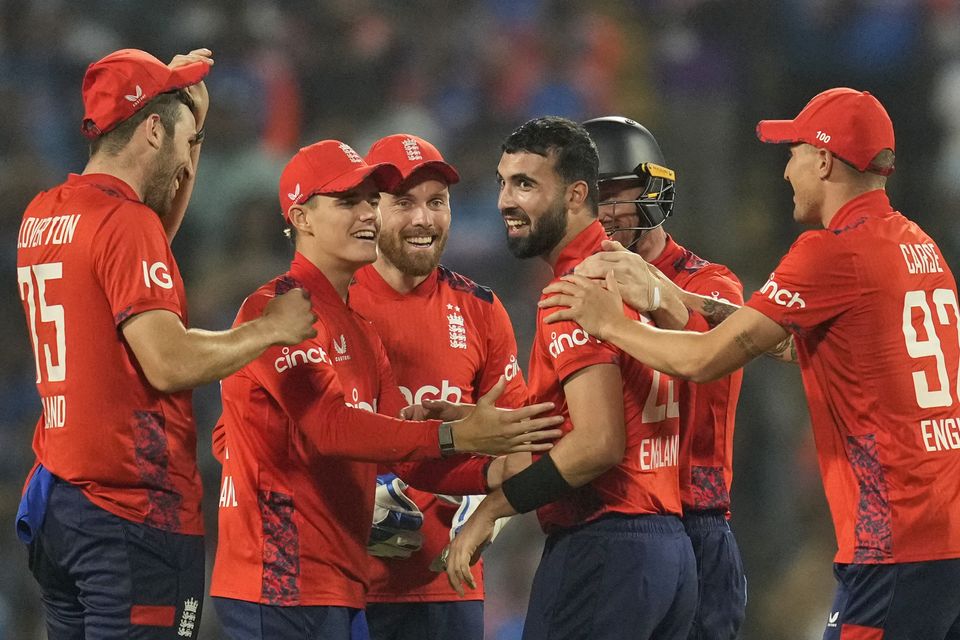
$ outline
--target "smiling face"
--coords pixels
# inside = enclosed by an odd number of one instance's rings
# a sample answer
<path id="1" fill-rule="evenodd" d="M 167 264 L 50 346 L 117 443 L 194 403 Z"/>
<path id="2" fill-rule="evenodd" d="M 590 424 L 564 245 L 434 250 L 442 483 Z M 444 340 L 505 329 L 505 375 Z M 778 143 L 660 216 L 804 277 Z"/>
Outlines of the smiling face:
<path id="1" fill-rule="evenodd" d="M 331 268 L 340 271 L 353 271 L 376 260 L 378 255 L 377 240 L 380 228 L 380 192 L 372 179 L 366 179 L 358 187 L 346 192 L 330 195 L 316 195 L 302 205 L 291 207 L 290 212 L 291 221 L 297 228 L 297 249 L 322 269 Z"/>
<path id="2" fill-rule="evenodd" d="M 433 172 L 422 171 L 421 175 L 416 175 L 402 184 L 395 194 L 383 193 L 381 202 L 382 222 L 379 246 L 385 261 L 405 275 L 418 277 L 430 274 L 438 265 L 447 240 L 451 219 L 449 191 L 446 181 Z"/>
<path id="3" fill-rule="evenodd" d="M 192 112 L 185 104 L 179 104 L 179 117 L 175 122 L 172 136 L 158 122 L 157 125 L 164 131 L 161 145 L 145 178 L 143 192 L 143 202 L 157 213 L 162 219 L 170 213 L 174 199 L 181 182 L 189 176 L 192 171 L 191 151 L 196 137 L 196 121 Z"/>
<path id="4" fill-rule="evenodd" d="M 518 258 L 527 258 L 546 254 L 555 248 L 564 237 L 567 227 L 567 210 L 564 184 L 555 169 L 555 160 L 554 156 L 545 157 L 537 154 L 520 151 L 516 153 L 503 153 L 497 171 L 500 188 L 498 207 L 506 225 L 508 249 Z"/>

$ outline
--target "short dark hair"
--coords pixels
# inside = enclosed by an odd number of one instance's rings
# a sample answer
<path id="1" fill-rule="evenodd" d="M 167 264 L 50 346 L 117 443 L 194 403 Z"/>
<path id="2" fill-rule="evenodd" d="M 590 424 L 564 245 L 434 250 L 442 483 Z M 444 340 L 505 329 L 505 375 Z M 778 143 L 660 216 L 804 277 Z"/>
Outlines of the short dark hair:
<path id="1" fill-rule="evenodd" d="M 166 133 L 172 136 L 175 130 L 175 126 L 180 117 L 180 103 L 193 110 L 195 101 L 183 90 L 179 90 L 161 94 L 155 97 L 128 119 L 120 123 L 114 128 L 90 142 L 90 156 L 102 152 L 108 155 L 116 155 L 129 143 L 137 127 L 148 117 L 153 114 L 158 115 Z"/>
<path id="2" fill-rule="evenodd" d="M 548 157 L 555 154 L 556 160 L 556 171 L 567 185 L 582 180 L 588 184 L 588 194 L 587 201 L 594 213 L 598 210 L 599 197 L 598 190 L 599 160 L 597 149 L 585 128 L 573 121 L 566 118 L 554 116 L 547 116 L 530 120 L 513 131 L 502 145 L 502 151 L 506 153 L 526 152 Z"/>

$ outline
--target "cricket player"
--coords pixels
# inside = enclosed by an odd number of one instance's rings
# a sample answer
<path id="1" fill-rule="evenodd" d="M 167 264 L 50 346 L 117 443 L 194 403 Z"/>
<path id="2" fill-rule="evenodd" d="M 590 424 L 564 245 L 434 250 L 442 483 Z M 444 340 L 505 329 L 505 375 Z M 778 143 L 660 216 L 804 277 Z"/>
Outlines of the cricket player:
<path id="1" fill-rule="evenodd" d="M 380 255 L 375 263 L 359 270 L 350 291 L 351 306 L 376 327 L 408 405 L 432 399 L 473 403 L 504 375 L 508 385 L 497 404 L 514 408 L 526 403 L 526 387 L 518 365 L 516 341 L 509 317 L 496 294 L 439 264 L 451 225 L 451 186 L 459 181 L 459 174 L 430 142 L 410 134 L 394 134 L 374 142 L 365 159 L 369 163 L 389 162 L 400 169 L 402 182 L 392 190 L 381 194 L 382 225 L 379 240 Z M 450 540 L 453 531 L 477 506 L 482 496 L 442 497 L 410 488 L 404 493 L 423 512 L 420 549 L 375 548 L 371 560 L 371 582 L 366 613 L 373 640 L 413 640 L 421 638 L 451 638 L 483 640 L 483 592 L 482 569 L 478 570 L 477 589 L 461 600 L 442 573 L 431 571 L 430 566 Z"/>
<path id="2" fill-rule="evenodd" d="M 29 477 L 17 517 L 18 535 L 29 545 L 30 567 L 40 587 L 50 640 L 93 638 L 195 638 L 201 614 L 205 571 L 200 479 L 196 462 L 196 436 L 190 389 L 231 374 L 272 344 L 293 345 L 314 334 L 312 314 L 301 290 L 274 299 L 249 321 L 223 333 L 189 329 L 184 286 L 169 244 L 182 221 L 195 180 L 208 105 L 203 79 L 213 63 L 210 50 L 197 49 L 166 64 L 144 51 L 125 48 L 90 65 L 83 79 L 83 132 L 90 141 L 90 159 L 82 173 L 35 197 L 24 213 L 17 240 L 17 281 L 35 357 L 36 382 L 43 408 L 32 442 L 37 461 Z"/>
<path id="3" fill-rule="evenodd" d="M 579 275 L 551 285 L 543 305 L 569 307 L 550 314 L 549 322 L 578 321 L 586 330 L 661 371 L 703 382 L 726 375 L 793 335 L 810 410 L 821 471 L 839 545 L 834 564 L 838 587 L 824 635 L 825 640 L 922 638 L 931 640 L 960 639 L 960 433 L 957 426 L 960 310 L 955 280 L 937 244 L 916 224 L 893 209 L 885 192 L 886 179 L 894 170 L 895 132 L 887 112 L 873 94 L 837 87 L 816 95 L 793 120 L 761 120 L 756 131 L 761 141 L 790 145 L 784 176 L 794 191 L 793 219 L 818 228 L 801 234 L 764 285 L 745 305 L 707 333 L 673 332 L 640 325 L 622 316 L 615 278 L 608 276 L 604 287 Z"/>
<path id="4" fill-rule="evenodd" d="M 301 149 L 286 166 L 280 178 L 280 205 L 297 249 L 289 271 L 259 288 L 243 303 L 236 322 L 242 323 L 288 289 L 301 287 L 309 292 L 316 319 L 316 337 L 293 346 L 271 349 L 222 383 L 224 415 L 217 441 L 222 446 L 223 480 L 219 513 L 220 530 L 211 594 L 228 637 L 240 639 L 346 638 L 367 632 L 362 614 L 368 582 L 366 549 L 374 507 L 377 462 L 396 462 L 392 469 L 415 486 L 456 495 L 484 493 L 500 485 L 502 463 L 486 457 L 463 458 L 453 455 L 467 450 L 491 454 L 546 450 L 559 430 L 536 431 L 559 423 L 560 417 L 534 418 L 552 405 L 543 403 L 509 412 L 492 406 L 506 386 L 502 379 L 457 422 L 399 420 L 394 418 L 407 404 L 396 384 L 385 350 L 372 325 L 355 313 L 348 304 L 348 286 L 358 269 L 377 260 L 380 192 L 393 190 L 401 179 L 398 169 L 389 163 L 367 164 L 350 146 L 335 140 L 325 140 Z M 445 458 L 431 464 L 412 461 Z"/>
<path id="5" fill-rule="evenodd" d="M 524 640 L 614 638 L 686 640 L 697 602 L 696 566 L 691 544 L 680 519 L 682 509 L 679 485 L 679 401 L 674 380 L 636 362 L 614 346 L 597 340 L 574 322 L 545 325 L 543 310 L 539 310 L 528 372 L 530 399 L 549 399 L 562 409 L 564 436 L 552 450 L 489 494 L 450 545 L 445 568 L 454 588 L 475 584 L 469 567 L 500 517 L 535 510 L 548 539 L 533 585 L 523 633 Z M 506 227 L 508 247 L 518 258 L 542 257 L 558 280 L 599 249 L 607 235 L 598 220 L 598 155 L 585 128 L 564 118 L 546 117 L 528 121 L 507 138 L 497 170 L 500 188 L 498 205 Z M 636 311 L 624 311 L 637 320 Z"/>

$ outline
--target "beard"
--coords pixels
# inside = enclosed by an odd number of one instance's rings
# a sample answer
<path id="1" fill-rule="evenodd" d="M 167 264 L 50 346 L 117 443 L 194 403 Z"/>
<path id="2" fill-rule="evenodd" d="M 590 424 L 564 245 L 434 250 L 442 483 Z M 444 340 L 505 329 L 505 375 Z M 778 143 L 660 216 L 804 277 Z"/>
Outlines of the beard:
<path id="1" fill-rule="evenodd" d="M 530 231 L 526 236 L 514 237 L 507 235 L 507 245 L 510 252 L 517 258 L 524 259 L 543 255 L 553 250 L 566 234 L 567 222 L 566 207 L 561 197 L 558 197 L 535 223 L 531 224 Z M 526 214 L 519 210 L 503 211 L 503 213 L 513 215 Z"/>
<path id="2" fill-rule="evenodd" d="M 170 212 L 175 194 L 172 189 L 176 176 L 179 171 L 174 158 L 174 149 L 172 140 L 168 135 L 164 140 L 145 183 L 144 190 L 143 202 L 157 213 L 161 219 L 165 218 Z"/>
<path id="3" fill-rule="evenodd" d="M 429 275 L 439 264 L 448 236 L 448 232 L 444 232 L 435 238 L 430 251 L 414 250 L 408 251 L 404 238 L 398 234 L 382 234 L 379 241 L 379 248 L 386 259 L 401 272 L 407 275 L 417 277 Z"/>

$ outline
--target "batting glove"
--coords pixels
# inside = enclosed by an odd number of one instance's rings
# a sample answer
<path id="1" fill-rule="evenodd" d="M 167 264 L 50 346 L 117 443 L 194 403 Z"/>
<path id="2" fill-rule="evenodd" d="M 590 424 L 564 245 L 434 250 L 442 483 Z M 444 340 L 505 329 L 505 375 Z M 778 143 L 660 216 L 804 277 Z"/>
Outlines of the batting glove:
<path id="1" fill-rule="evenodd" d="M 395 558 L 407 558 L 422 547 L 422 536 L 418 531 L 423 525 L 423 514 L 417 506 L 404 492 L 408 485 L 394 474 L 378 476 L 372 527 L 367 548 L 368 553 L 373 556 Z"/>

